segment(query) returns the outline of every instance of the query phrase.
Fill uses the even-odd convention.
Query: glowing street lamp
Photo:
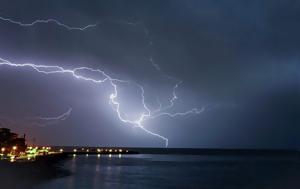
[[[3,146],[1,149],[1,156],[3,156],[5,151],[5,148]]]

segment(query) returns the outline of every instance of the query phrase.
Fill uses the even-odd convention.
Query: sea
[[[33,182],[29,185],[14,186],[15,188],[52,189],[119,189],[162,189],[167,188],[198,189],[300,189],[300,160],[299,156],[290,155],[286,156],[268,155],[200,155],[170,154],[133,154],[131,155],[80,155],[72,156],[61,164],[58,168],[62,174],[44,179],[39,182]],[[5,189],[5,185],[0,184],[0,188]],[[29,174],[26,178],[30,178]]]

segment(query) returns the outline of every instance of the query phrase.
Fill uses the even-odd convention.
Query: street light
[[[4,154],[5,148],[3,146],[1,149],[1,156],[5,155]]]

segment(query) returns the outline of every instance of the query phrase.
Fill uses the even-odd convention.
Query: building
[[[3,148],[3,152],[1,153],[7,153],[11,151],[11,150],[15,150],[19,152],[24,152],[26,149],[27,148],[26,143],[25,135],[22,137],[18,137],[18,134],[14,133],[11,132],[10,129],[6,128],[0,128],[0,145],[1,151]]]

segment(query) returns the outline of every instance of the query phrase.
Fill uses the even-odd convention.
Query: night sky
[[[82,1],[76,0],[45,1],[35,0],[22,1],[12,0],[1,0],[0,17],[26,24],[39,20],[54,19],[68,26],[75,27],[83,27],[93,23],[98,25],[84,30],[70,30],[53,22],[22,26],[0,18],[0,58],[19,64],[29,63],[52,66],[60,66],[66,69],[72,69],[83,66],[103,70],[112,77],[131,82],[119,84],[118,99],[122,112],[129,118],[135,119],[145,110],[142,104],[140,85],[144,88],[145,102],[151,111],[158,109],[160,104],[164,107],[168,106],[173,96],[173,88],[179,83],[175,91],[178,98],[174,102],[174,107],[165,111],[169,113],[185,112],[196,108],[205,110],[198,114],[192,113],[185,116],[163,116],[143,122],[144,127],[169,139],[169,147],[266,148],[300,148],[300,142],[300,44],[300,2],[295,0],[255,0],[249,1],[227,0],[148,0],[111,0],[107,1],[97,0]],[[112,86],[107,82],[97,84],[77,79],[68,74],[54,74],[46,75],[35,71],[29,67],[16,67],[0,65],[0,124],[20,133],[27,133],[28,140],[38,144],[69,145],[156,147],[164,147],[164,141],[130,124],[122,123],[109,103],[109,97],[112,92]],[[54,118],[66,112],[72,107],[72,113],[64,120],[42,120],[39,118]],[[103,75],[87,71],[80,73],[84,76],[101,79]]]

